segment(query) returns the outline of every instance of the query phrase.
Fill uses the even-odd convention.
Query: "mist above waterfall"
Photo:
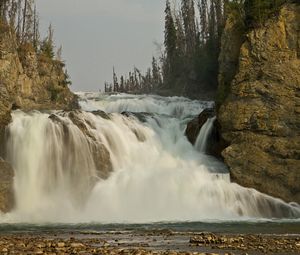
[[[16,171],[15,183],[16,205],[15,210],[10,214],[1,216],[0,221],[7,222],[59,222],[63,223],[98,222],[132,222],[234,220],[254,218],[268,218],[277,217],[282,218],[299,217],[300,209],[295,205],[290,205],[251,189],[247,189],[230,182],[226,167],[216,159],[201,153],[189,143],[184,134],[185,127],[188,120],[213,103],[207,102],[193,101],[183,98],[165,98],[153,96],[136,96],[124,95],[104,96],[80,93],[83,111],[42,113],[38,112],[25,113],[20,111],[13,112],[13,121],[7,129],[7,157]],[[102,112],[91,112],[98,110],[106,111],[108,115]],[[202,134],[204,140],[207,135]]]

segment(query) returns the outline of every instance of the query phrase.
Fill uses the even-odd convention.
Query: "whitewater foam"
[[[55,118],[49,118],[51,114],[38,112],[26,113],[19,111],[13,113],[13,120],[8,129],[7,158],[12,164],[16,171],[15,183],[16,207],[14,211],[0,218],[1,222],[25,222],[29,223],[52,222],[70,223],[91,222],[121,223],[126,222],[191,221],[222,220],[277,217],[282,218],[300,217],[299,207],[287,204],[282,201],[230,182],[226,168],[221,162],[196,150],[188,141],[184,135],[185,126],[192,113],[198,114],[206,104],[181,98],[180,107],[176,108],[175,102],[179,99],[120,95],[107,97],[103,102],[98,98],[88,99],[82,94],[85,110],[105,110],[111,113],[107,119],[91,112],[79,111],[75,113],[81,125],[74,123],[68,112],[54,112]],[[94,143],[103,145],[109,153],[113,169],[108,179],[100,179],[91,147]],[[119,113],[129,110],[136,112],[147,112],[152,114],[143,114],[143,122],[133,115],[123,115]]]

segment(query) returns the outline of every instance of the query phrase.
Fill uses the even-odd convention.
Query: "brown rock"
[[[202,127],[206,122],[209,118],[211,118],[215,116],[215,110],[210,108],[206,108],[208,109],[205,109],[195,118],[188,123],[187,126],[185,133],[185,134],[190,142],[194,145],[196,141],[200,131]]]
[[[98,173],[98,177],[104,179],[108,178],[113,169],[111,161],[110,154],[106,147],[101,142],[96,139],[90,130],[92,128],[94,128],[92,124],[87,120],[83,121],[82,116],[80,117],[81,112],[77,110],[78,111],[72,111],[68,113],[69,118],[70,118],[75,125],[81,130],[84,135],[90,138],[90,146],[93,156],[95,165],[97,169]],[[100,115],[98,111],[97,115],[103,117],[101,118],[107,119],[105,113]]]
[[[31,110],[35,109],[39,110],[44,109],[61,109],[78,108],[77,96],[72,93],[68,87],[66,82],[66,78],[63,67],[63,63],[57,60],[49,59],[37,54],[31,45],[25,44],[19,47],[16,42],[16,37],[13,31],[6,25],[1,24],[1,28],[5,27],[5,29],[0,29],[0,156],[5,156],[5,129],[11,119],[10,112],[16,109]]]
[[[209,118],[211,118],[215,116],[215,109],[211,109],[207,108],[209,109],[204,109],[199,115],[188,123],[186,129],[185,134],[190,142],[194,145],[196,141],[202,127],[206,122]],[[222,138],[219,131],[219,125],[218,121],[214,121],[214,126],[209,138],[208,139],[207,149],[206,154],[214,156],[220,159],[222,159],[221,153],[224,149],[226,147],[226,143],[225,142]]]
[[[66,111],[59,113],[63,116],[66,116],[72,121],[74,125],[78,127],[82,133],[86,138],[88,142],[90,150],[94,160],[95,166],[97,170],[98,176],[99,178],[104,179],[108,178],[110,174],[113,170],[110,154],[106,147],[105,147],[103,143],[96,138],[91,130],[95,128],[91,122],[87,119],[85,119],[81,111],[77,110],[72,111]],[[69,133],[70,135],[69,126],[65,124],[58,114],[51,114],[49,117],[52,121],[62,126],[66,148],[64,149],[68,152]],[[102,118],[107,119],[105,113],[97,114],[96,115]]]
[[[222,136],[230,145],[222,154],[227,164],[230,168],[232,180],[244,186],[254,188],[260,191],[282,199],[289,202],[294,201],[300,203],[300,173],[299,169],[300,163],[300,116],[298,110],[300,103],[300,46],[299,42],[300,10],[299,4],[286,4],[282,8],[278,16],[271,19],[259,28],[249,31],[244,42],[241,47],[238,62],[238,68],[233,80],[229,83],[228,94],[226,100],[221,105],[218,111],[218,120],[220,124]],[[220,55],[226,55],[226,45],[223,45],[223,51]],[[235,62],[234,56],[228,56],[231,62]],[[233,33],[229,27],[224,34]]]
[[[1,175],[0,182],[0,211],[4,212],[4,213],[8,212],[13,208],[14,204],[14,200],[13,183],[14,172],[11,166],[0,158],[0,177]]]

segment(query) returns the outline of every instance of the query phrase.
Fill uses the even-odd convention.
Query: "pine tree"
[[[9,6],[9,0],[1,0],[0,3],[0,19],[1,17],[2,21],[5,21],[7,17],[6,18]]]
[[[153,82],[152,86],[155,87],[160,87],[161,83],[161,79],[160,70],[159,66],[155,57],[153,57],[152,60],[152,84]]]
[[[195,15],[194,0],[182,0],[181,5],[181,9],[183,20],[185,37],[186,47],[186,51],[189,56],[192,56],[195,52],[197,41],[196,43],[197,37],[196,26],[195,22],[196,20]]]
[[[40,37],[39,32],[39,20],[37,12],[36,5],[34,5],[33,22],[33,40],[32,38],[34,47],[37,51],[38,48],[38,45]],[[63,48],[58,49],[60,50]]]
[[[177,51],[177,41],[176,30],[174,21],[171,10],[170,2],[171,1],[167,0],[166,4],[165,15],[165,38],[164,42],[166,54],[166,58],[164,62],[164,79],[167,86],[167,87],[171,87],[174,79],[173,80],[176,71]]]
[[[40,53],[46,57],[50,58],[48,59],[53,59],[55,55],[54,50],[54,42],[53,37],[54,31],[51,24],[50,24],[48,28],[48,34],[46,38],[42,41],[40,48]]]
[[[115,72],[115,68],[113,66],[113,90],[114,92],[118,92],[119,90],[118,80],[117,76]]]

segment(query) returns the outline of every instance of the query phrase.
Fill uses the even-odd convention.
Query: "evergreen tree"
[[[177,52],[177,41],[176,30],[174,20],[172,15],[170,1],[168,0],[166,1],[165,18],[165,37],[164,42],[166,54],[166,58],[164,62],[164,72],[165,82],[167,86],[167,87],[171,87],[172,83],[173,83],[176,70]]]
[[[196,20],[195,15],[194,0],[182,0],[181,5],[181,9],[183,20],[185,38],[186,50],[188,56],[192,56],[195,52],[197,41],[196,23],[195,25]]]
[[[207,9],[207,0],[199,0],[198,3],[199,12],[200,16],[200,40],[202,45],[204,44],[208,36],[208,19],[207,14],[208,16]]]
[[[113,66],[113,90],[114,92],[118,92],[119,90],[118,80],[117,76],[115,72],[115,68]]]
[[[152,60],[152,82],[153,82],[152,86],[155,88],[156,88],[160,87],[161,83],[161,79],[160,70],[159,66],[155,57],[153,57]]]
[[[53,33],[54,33],[51,23],[48,28],[48,34],[46,38],[41,42],[40,51],[40,53],[50,59],[53,59],[55,55],[54,50],[54,46]]]

